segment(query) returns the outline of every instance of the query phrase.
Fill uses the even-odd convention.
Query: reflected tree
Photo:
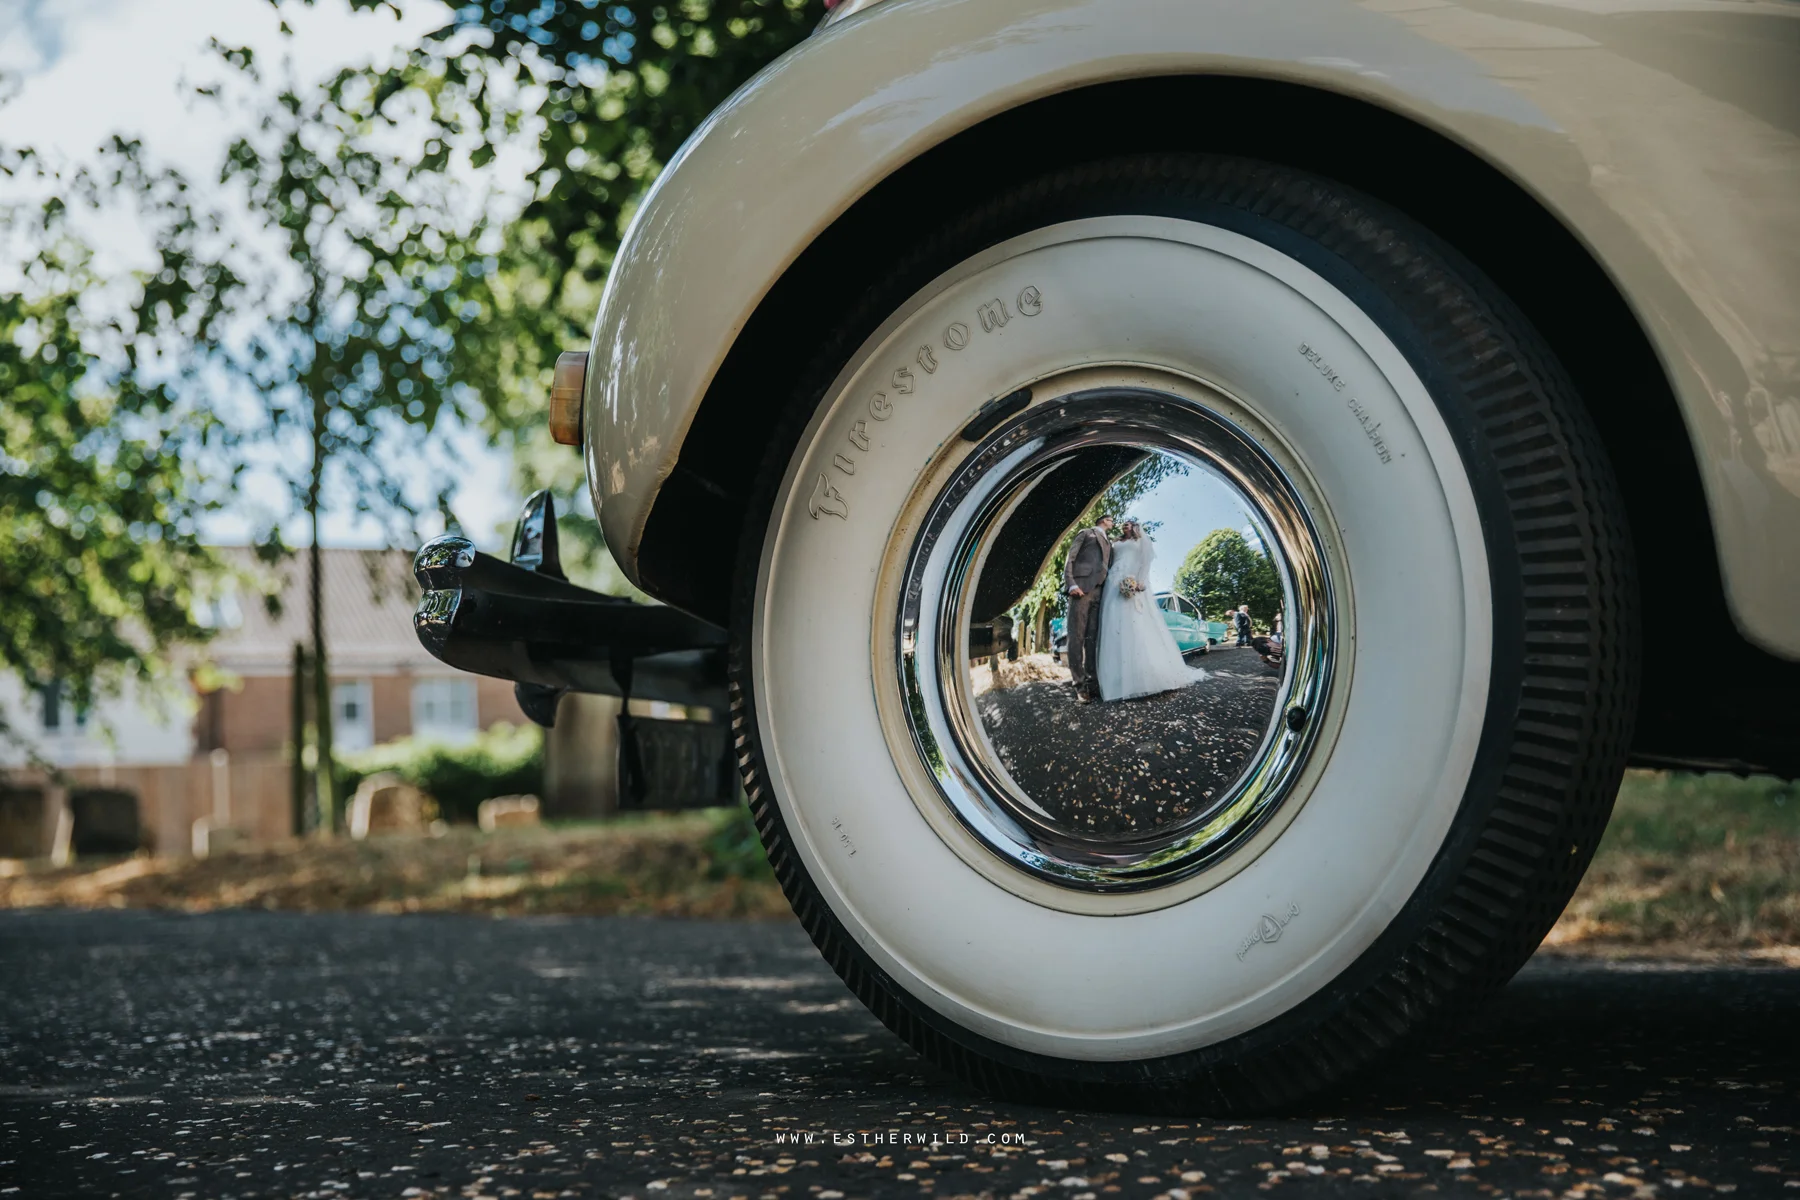
[[[1223,528],[1212,531],[1188,552],[1175,576],[1175,590],[1192,599],[1208,619],[1223,619],[1240,604],[1248,604],[1253,622],[1266,629],[1282,606],[1282,589],[1274,564],[1236,529]]]

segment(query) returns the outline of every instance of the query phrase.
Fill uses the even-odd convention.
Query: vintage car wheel
[[[1329,181],[1253,160],[1140,157],[1063,171],[991,200],[892,261],[869,262],[867,302],[821,344],[812,374],[783,417],[747,524],[734,599],[734,712],[751,805],[779,881],[823,955],[878,1017],[932,1060],[1002,1093],[1079,1104],[1219,1112],[1284,1104],[1370,1061],[1426,1018],[1502,984],[1532,952],[1575,888],[1608,815],[1628,743],[1635,691],[1632,567],[1611,473],[1570,383],[1522,315],[1463,259],[1403,215]],[[1131,489],[1173,539],[1188,521],[1243,521],[1277,573],[1288,643],[1279,671],[1227,643],[1206,657],[1209,681],[1146,699],[1083,706],[1052,681],[1002,688],[978,657],[991,611],[1010,602],[1088,501],[1104,487]]]

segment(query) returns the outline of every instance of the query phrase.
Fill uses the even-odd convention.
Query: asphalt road
[[[1087,1198],[1301,1191],[1323,1195],[1800,1196],[1800,970],[1602,965],[1540,958],[1463,1034],[1422,1046],[1357,1089],[1280,1118],[1187,1121],[1054,1111],[991,1103],[924,1066],[849,998],[795,925],[437,917],[6,913],[0,926],[0,1194],[163,1197],[600,1196],[816,1199],[923,1194]]]

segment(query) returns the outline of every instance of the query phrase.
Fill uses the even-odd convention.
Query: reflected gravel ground
[[[1058,1112],[990,1102],[925,1066],[852,1001],[794,924],[258,914],[0,913],[0,1194],[35,1196],[614,1196],[826,1200],[867,1195],[1188,1196],[1294,1190],[1335,1195],[1665,1196],[1720,1193],[1800,1196],[1800,970],[1606,964],[1540,957],[1462,1034],[1424,1044],[1357,1090],[1280,1118],[1188,1121]]]
[[[1205,678],[1187,688],[1159,695],[1115,702],[1080,703],[1071,686],[1038,681],[984,692],[974,702],[990,740],[1015,783],[1064,828],[1096,836],[1144,834],[1181,823],[1209,806],[1239,775],[1269,729],[1281,674],[1248,648],[1229,647],[1188,660],[1208,671]]]

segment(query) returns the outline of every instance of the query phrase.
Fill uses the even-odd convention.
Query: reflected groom
[[[1108,533],[1113,524],[1113,517],[1101,517],[1097,524],[1078,533],[1070,546],[1065,563],[1065,589],[1068,596],[1067,648],[1073,686],[1084,701],[1097,698],[1094,664],[1098,627],[1098,609],[1104,598],[1104,585],[1113,552]]]

